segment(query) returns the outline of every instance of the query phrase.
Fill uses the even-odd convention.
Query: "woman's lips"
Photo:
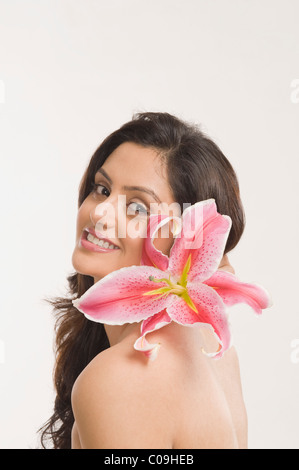
[[[95,237],[99,239],[104,241],[105,242],[109,242],[107,243],[112,244],[117,247],[118,247],[117,243],[116,243],[113,241],[104,236],[104,234],[97,230],[96,229],[95,231],[93,227],[86,227],[84,230],[91,234]]]
[[[103,239],[104,244],[105,243],[109,243],[110,246],[113,245],[115,246],[112,248],[101,246],[98,245],[91,240],[91,236],[93,238],[99,239],[95,235],[95,233],[91,233],[91,230],[84,230],[80,240],[80,244],[85,248],[91,251],[105,253],[110,253],[118,250],[119,248],[107,239]],[[90,240],[87,239],[90,238]]]

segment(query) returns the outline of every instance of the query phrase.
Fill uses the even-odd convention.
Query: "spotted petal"
[[[208,200],[199,202],[189,207],[183,212],[182,229],[181,236],[175,239],[171,252],[169,263],[169,270],[174,275],[180,275],[190,254],[191,254],[191,268],[188,276],[190,281],[197,280],[195,281],[202,282],[211,276],[217,269],[220,263],[231,226],[231,221],[230,217],[218,214],[214,198]]]
[[[267,291],[262,287],[257,284],[241,282],[234,274],[223,271],[217,271],[204,283],[215,288],[217,293],[222,299],[226,306],[230,306],[241,303],[245,303],[251,307],[257,314],[261,314],[263,309],[270,307],[272,305],[272,301]]]
[[[221,298],[214,289],[204,284],[198,283],[190,283],[188,286],[188,293],[197,309],[197,313],[189,307],[183,298],[177,297],[175,302],[174,302],[167,308],[167,312],[172,320],[183,325],[191,325],[196,323],[200,323],[211,326],[218,340],[220,347],[213,355],[215,357],[221,357],[225,351],[230,347],[230,330],[224,303]]]
[[[88,289],[80,298],[73,301],[75,307],[91,320],[112,325],[121,325],[127,323],[139,322],[152,316],[166,308],[173,300],[173,296],[162,296],[158,295],[148,296],[143,294],[151,290],[153,286],[153,282],[149,280],[150,275],[156,278],[161,278],[163,273],[159,270],[150,266],[131,266],[122,268],[107,275]],[[164,282],[156,282],[154,288],[165,287]]]

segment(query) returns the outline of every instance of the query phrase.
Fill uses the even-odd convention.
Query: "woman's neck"
[[[130,324],[128,323],[129,324],[119,325],[104,325],[105,330],[109,341],[110,346],[113,346],[121,342],[122,340],[130,335],[136,335],[136,340],[140,334],[140,325],[137,323]]]

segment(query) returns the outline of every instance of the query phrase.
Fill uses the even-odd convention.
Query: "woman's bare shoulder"
[[[176,394],[180,393],[179,383],[184,383],[188,377],[200,373],[203,377],[207,370],[204,364],[207,360],[201,352],[201,344],[196,333],[192,334],[190,329],[174,326],[169,326],[149,335],[152,343],[161,342],[161,347],[157,357],[154,361],[150,361],[141,353],[133,348],[134,341],[119,343],[107,349],[99,354],[90,362],[77,379],[73,388],[73,397],[87,395],[91,398],[94,394],[96,402],[100,396],[104,399],[114,400],[123,396],[135,398],[136,396],[151,397],[151,403],[156,396],[157,401],[167,397],[168,403],[171,398],[176,399]],[[215,369],[219,369],[226,376],[239,375],[239,365],[238,356],[235,348],[231,347],[219,361],[215,361]],[[176,388],[169,385],[175,384]]]
[[[172,425],[169,410],[175,400],[173,392],[169,387],[172,372],[166,369],[166,360],[150,362],[138,352],[119,344],[106,350],[93,359],[79,376],[74,385],[72,393],[72,406],[82,445],[87,448],[138,448],[171,447]]]
[[[206,394],[215,396],[214,404],[219,412],[223,393],[213,388],[217,383],[227,396],[235,395],[232,391],[239,374],[238,359],[235,348],[231,348],[218,362],[208,359],[202,354],[196,330],[174,326],[162,329],[149,336],[150,342],[162,342],[157,358],[152,362],[133,348],[134,342],[122,342],[102,352],[91,361],[77,379],[73,388],[72,399],[73,410],[82,448],[171,448],[181,434],[181,414],[185,414],[190,422],[190,429],[200,436],[200,430],[211,418],[211,413],[201,410],[201,402],[205,404]],[[192,420],[195,414],[202,417],[201,423]],[[194,398],[196,394],[196,409],[194,409]],[[218,380],[212,379],[216,373]]]

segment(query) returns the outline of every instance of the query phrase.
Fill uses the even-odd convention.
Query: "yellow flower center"
[[[143,295],[156,295],[161,294],[159,298],[171,294],[177,295],[185,300],[185,301],[190,308],[198,314],[198,311],[192,300],[189,295],[187,288],[187,276],[191,266],[191,254],[190,254],[185,265],[179,281],[175,283],[170,278],[170,274],[168,279],[166,278],[154,278],[153,276],[149,276],[149,279],[154,282],[164,282],[167,286],[150,291],[144,293]]]

